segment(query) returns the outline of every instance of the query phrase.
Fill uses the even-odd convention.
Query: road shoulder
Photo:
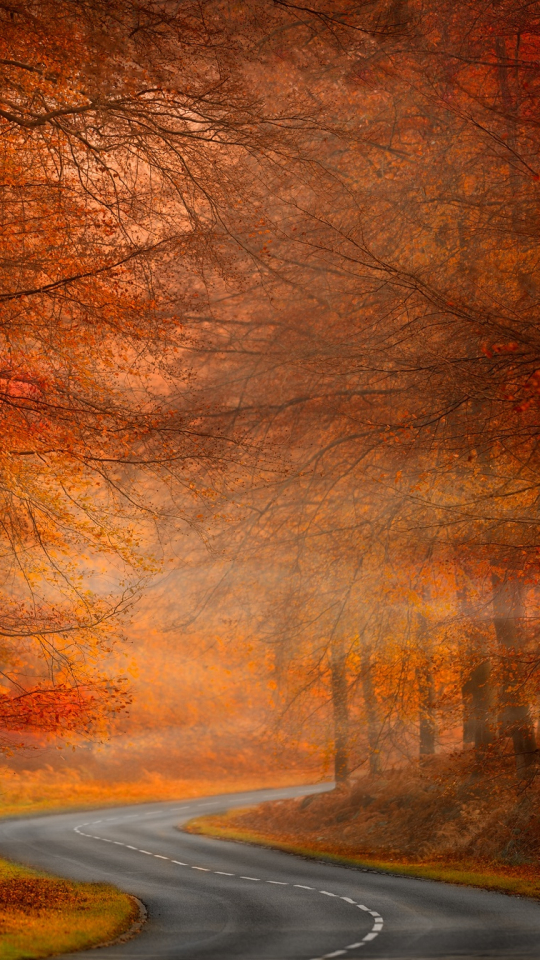
[[[75,882],[2,859],[0,863],[0,960],[30,960],[115,943],[136,935],[145,919],[145,910],[140,901],[108,884]]]
[[[279,835],[268,831],[250,829],[245,822],[253,808],[241,808],[222,814],[213,814],[197,817],[178,827],[185,832],[213,838],[245,843],[283,851],[302,857],[395,876],[406,876],[472,887],[540,900],[540,873],[537,868],[526,869],[510,867],[503,872],[490,865],[472,861],[449,863],[386,860],[350,850],[343,844],[340,849],[322,842],[307,841],[300,836]]]

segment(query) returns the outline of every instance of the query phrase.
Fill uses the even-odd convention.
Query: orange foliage
[[[301,13],[288,2],[224,8],[221,3],[187,4],[156,24],[153,3],[95,2],[74,15],[70,3],[21,4],[16,17],[6,13],[0,58],[6,92],[0,115],[4,135],[1,250],[4,280],[0,381],[3,577],[2,618],[6,665],[5,724],[50,730],[99,723],[99,707],[122,706],[121,684],[106,686],[104,666],[115,624],[154,563],[147,556],[155,516],[166,513],[176,534],[179,514],[220,560],[213,585],[201,550],[179,547],[188,574],[171,578],[167,611],[152,600],[131,632],[139,665],[131,721],[114,724],[125,755],[130,734],[164,748],[184,737],[175,756],[233,766],[236,736],[247,764],[259,770],[273,749],[294,745],[319,768],[332,762],[339,780],[367,768],[377,778],[385,767],[473,741],[478,769],[512,745],[520,778],[531,779],[536,766],[535,713],[540,692],[537,630],[538,407],[540,356],[538,325],[538,16],[511,0],[481,10],[471,2],[342,4],[319,0]]]

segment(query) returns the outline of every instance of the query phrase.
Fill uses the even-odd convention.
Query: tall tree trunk
[[[464,742],[473,742],[478,760],[482,759],[488,746],[495,740],[494,717],[494,692],[491,677],[492,670],[490,660],[486,659],[479,663],[469,674],[467,679],[462,688],[465,709],[464,724]]]
[[[273,681],[275,685],[272,691],[272,697],[275,709],[279,707],[283,701],[287,674],[286,659],[286,648],[290,638],[280,635],[274,645]]]
[[[467,620],[464,630],[468,657],[478,662],[465,676],[462,686],[463,720],[463,743],[474,743],[478,761],[482,760],[487,748],[495,739],[495,692],[491,678],[492,670],[486,647],[485,628],[484,624],[474,620],[477,614],[466,587],[462,587],[458,592],[458,597],[461,613]]]
[[[418,614],[418,641],[422,659],[417,667],[416,672],[419,700],[419,752],[420,760],[435,754],[436,740],[435,687],[432,663],[428,652],[428,627],[426,617],[422,614]]]
[[[374,690],[371,654],[370,644],[361,646],[361,671],[362,689],[365,705],[368,743],[369,751],[369,767],[371,775],[378,775],[381,771],[380,744],[380,725],[378,713],[378,706]]]
[[[527,776],[532,773],[536,762],[536,740],[533,720],[530,707],[523,689],[523,669],[519,662],[523,647],[522,623],[524,618],[523,595],[523,584],[509,574],[503,579],[493,571],[492,575],[493,595],[494,627],[503,659],[500,693],[500,735],[512,737],[518,773]]]
[[[461,689],[462,707],[462,737],[463,745],[465,746],[475,741],[475,728],[473,716],[473,708],[469,685],[470,675],[462,685]]]
[[[342,783],[347,781],[349,773],[349,714],[347,672],[347,657],[343,639],[333,639],[331,643],[331,682],[334,728],[334,757],[335,779],[336,783]]]

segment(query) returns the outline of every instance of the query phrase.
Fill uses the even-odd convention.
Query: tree
[[[442,594],[462,635],[446,652],[460,658],[450,684],[454,714],[463,696],[473,698],[479,759],[489,746],[495,702],[511,722],[498,728],[512,735],[518,767],[533,765],[536,754],[529,708],[537,685],[537,652],[520,597],[537,578],[536,501],[538,495],[536,219],[523,213],[537,209],[538,20],[512,0],[479,12],[476,5],[377,4],[367,7],[344,4],[340,11],[321,1],[298,10],[292,3],[279,6],[296,11],[298,35],[316,37],[317,54],[298,52],[298,41],[282,45],[282,58],[298,84],[306,83],[326,126],[318,142],[319,169],[325,174],[296,195],[294,213],[271,262],[284,261],[280,277],[270,284],[271,306],[259,301],[242,327],[241,398],[235,406],[235,423],[289,454],[281,482],[272,477],[272,494],[258,521],[282,534],[287,522],[308,541],[315,519],[331,518],[318,532],[318,546],[340,529],[342,555],[350,556],[344,501],[327,510],[350,486],[368,504],[384,501],[388,556],[415,573],[411,553],[431,551],[426,577],[436,598]],[[429,650],[416,675],[423,702],[424,747],[433,750],[436,679]],[[470,647],[468,601],[462,597],[462,570],[468,570],[471,596],[490,581],[492,610]],[[415,642],[442,622],[419,611]],[[295,258],[297,232],[304,256]],[[408,577],[398,578],[405,598]],[[364,519],[354,529],[361,541]]]
[[[28,3],[0,9],[0,123],[2,127],[0,218],[1,323],[0,378],[2,595],[0,628],[6,647],[4,677],[11,697],[2,716],[5,727],[22,727],[27,723],[53,730],[96,716],[98,700],[106,710],[126,701],[105,680],[101,666],[114,636],[113,630],[153,565],[144,558],[151,522],[166,511],[165,499],[176,483],[196,504],[213,466],[220,471],[229,442],[208,412],[208,397],[196,398],[185,359],[190,340],[182,325],[186,313],[196,313],[208,280],[235,281],[242,237],[261,216],[248,207],[261,166],[295,146],[292,117],[266,116],[245,83],[250,54],[242,55],[243,34],[236,36],[219,4],[184,4],[177,10],[152,2]],[[184,495],[184,515],[195,515]]]

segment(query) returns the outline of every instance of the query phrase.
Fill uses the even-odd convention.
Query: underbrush
[[[427,764],[406,768],[376,777],[365,777],[331,792],[288,801],[270,803],[246,816],[251,827],[308,836],[318,840],[339,841],[360,851],[381,854],[392,859],[453,860],[479,858],[487,862],[496,861],[510,865],[538,864],[540,852],[540,779],[527,783],[517,778],[511,766],[497,757],[479,772],[470,753],[436,758]]]
[[[187,827],[192,832],[269,844],[294,852],[408,874],[482,886],[540,897],[540,782],[518,780],[510,763],[500,756],[491,758],[479,771],[470,752],[458,755],[436,758],[426,764],[384,774],[377,777],[365,777],[327,793],[265,804],[219,817],[199,818]]]
[[[0,859],[0,960],[29,960],[87,948],[114,939],[129,929],[139,916],[139,907],[134,899],[111,886],[99,883],[79,883],[57,878]]]

